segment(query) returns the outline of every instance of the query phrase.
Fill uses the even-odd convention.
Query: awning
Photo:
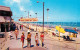
[[[6,16],[5,15],[5,19],[4,16],[0,16],[0,22],[6,22],[4,21],[9,22],[10,22],[10,17]]]
[[[0,16],[0,22],[5,22],[5,20],[3,16]]]
[[[64,30],[67,32],[71,32],[77,34],[78,34],[75,30],[67,29]]]

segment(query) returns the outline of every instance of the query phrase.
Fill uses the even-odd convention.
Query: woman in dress
[[[22,45],[22,49],[24,45],[24,38],[25,40],[24,32],[22,32],[21,39]]]

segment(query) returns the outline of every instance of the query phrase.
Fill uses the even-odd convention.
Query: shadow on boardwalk
[[[10,48],[9,50],[47,50],[45,48],[39,47],[34,47],[28,48],[26,47],[28,46],[24,46],[27,48]]]

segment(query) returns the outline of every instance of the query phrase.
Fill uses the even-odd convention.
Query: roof
[[[11,7],[1,6],[0,4],[0,10],[9,11],[11,11],[10,8]]]

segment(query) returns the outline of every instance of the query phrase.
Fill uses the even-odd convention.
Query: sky
[[[48,15],[48,22],[80,22],[80,0],[0,0],[0,5],[1,5],[5,6],[10,7],[13,14],[12,18],[16,21],[19,21],[17,20],[21,17],[27,17],[28,15],[28,10],[31,16],[31,18],[36,17],[35,13],[37,13],[38,21],[41,22],[42,22],[43,18],[43,1],[44,3],[44,21],[47,22],[47,10],[45,9],[49,8]],[[36,2],[39,1],[39,3]]]

